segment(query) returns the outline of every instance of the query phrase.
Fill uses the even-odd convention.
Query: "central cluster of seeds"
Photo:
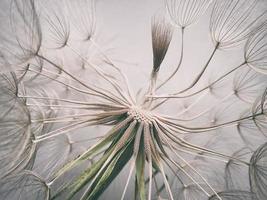
[[[129,117],[130,116],[134,118],[133,119],[138,121],[139,122],[143,122],[147,123],[152,124],[153,118],[153,117],[152,113],[139,107],[135,106],[134,106],[132,107],[131,107],[127,113]]]

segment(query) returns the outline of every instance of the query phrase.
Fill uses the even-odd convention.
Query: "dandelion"
[[[151,30],[145,34],[151,36],[148,49],[144,43],[142,55],[149,51],[151,63],[145,67],[127,60],[124,51],[116,55],[111,54],[118,49],[109,48],[107,41],[112,32],[107,23],[101,27],[101,20],[107,20],[101,11],[110,8],[111,4],[92,0],[63,1],[15,0],[2,1],[0,45],[0,156],[0,199],[80,199],[84,200],[105,199],[142,199],[239,200],[262,200],[267,198],[266,187],[266,130],[267,126],[266,113],[267,80],[266,75],[266,9],[267,5],[259,0],[214,0],[169,0],[159,5],[164,15],[152,12],[146,25]],[[207,37],[201,38],[199,26],[205,24]],[[208,51],[193,41],[207,40],[205,44]],[[192,44],[198,50],[197,55],[189,48]],[[141,3],[132,3],[130,11]],[[123,23],[122,16],[114,21]],[[121,5],[126,10],[129,2]],[[195,64],[189,63],[196,58]],[[143,56],[140,62],[146,62]],[[170,62],[171,58],[179,62]],[[181,31],[177,35],[176,28]],[[126,72],[134,68],[134,72]],[[176,50],[180,55],[176,57]]]

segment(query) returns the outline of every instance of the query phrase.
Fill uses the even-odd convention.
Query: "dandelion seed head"
[[[67,199],[93,200],[98,199],[164,199],[213,200],[266,199],[266,141],[267,119],[266,36],[266,11],[260,6],[264,4],[259,0],[198,0],[170,0],[149,4],[137,2],[101,2],[93,0],[62,1],[18,0],[5,0],[3,10],[7,5],[10,9],[0,14],[0,25],[3,30],[0,34],[0,71],[0,94],[0,199]],[[8,17],[9,22],[4,21],[4,17]]]

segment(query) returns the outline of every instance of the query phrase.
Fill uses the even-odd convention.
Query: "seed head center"
[[[139,107],[131,107],[128,112],[128,115],[132,117],[139,122],[152,123],[153,118],[151,113],[150,112]]]

